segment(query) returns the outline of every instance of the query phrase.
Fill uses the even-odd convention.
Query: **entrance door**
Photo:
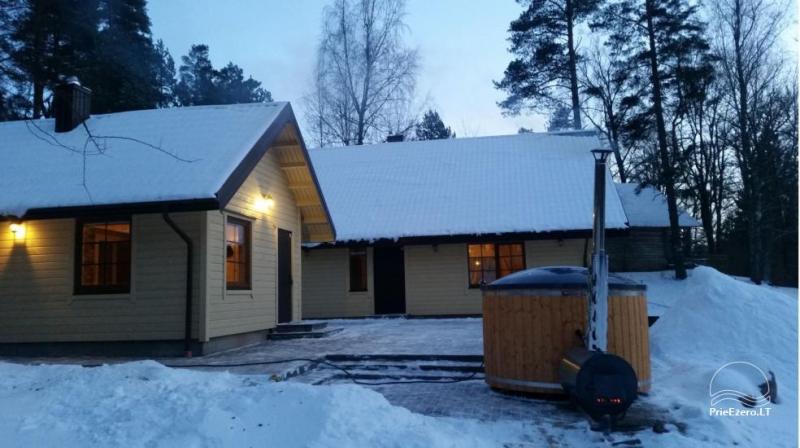
[[[402,249],[398,247],[375,247],[373,252],[374,266],[374,290],[375,314],[400,314],[405,313],[404,257]]]
[[[292,274],[292,256],[291,252],[292,244],[292,232],[282,229],[278,229],[278,323],[290,322],[292,319],[292,287],[293,283]]]

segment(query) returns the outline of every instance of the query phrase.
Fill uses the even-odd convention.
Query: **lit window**
[[[130,291],[131,268],[131,229],[130,220],[125,221],[90,221],[78,222],[77,229],[77,254],[76,258],[79,262],[76,267],[76,279],[75,294],[126,293]]]
[[[521,243],[513,243],[509,244],[468,244],[468,261],[469,287],[480,287],[481,285],[490,283],[509,274],[525,269],[525,262],[523,246]]]
[[[367,291],[367,254],[366,249],[362,247],[363,248],[351,248],[349,258],[350,280],[350,291]]]
[[[229,217],[226,224],[226,285],[228,289],[251,289],[250,279],[251,265],[251,224],[247,221],[235,218]]]

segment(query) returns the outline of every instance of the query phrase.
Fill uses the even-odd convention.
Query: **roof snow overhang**
[[[220,210],[225,208],[250,174],[268,151],[274,151],[285,175],[300,211],[303,230],[303,241],[320,242],[334,241],[335,237],[335,228],[308,154],[306,146],[290,104],[286,103],[266,130],[241,160],[213,197],[206,197],[175,200],[34,208],[28,209],[23,216],[0,215],[0,221],[51,219],[109,215]]]

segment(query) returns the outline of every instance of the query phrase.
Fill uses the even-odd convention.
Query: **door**
[[[277,252],[278,256],[278,324],[292,321],[292,287],[293,283],[292,272],[292,232],[282,229],[278,229],[278,248]]]
[[[373,251],[374,287],[375,314],[400,314],[405,313],[405,292],[404,269],[404,258],[402,248],[398,247],[375,247]]]

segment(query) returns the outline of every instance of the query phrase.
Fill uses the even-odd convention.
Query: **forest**
[[[676,276],[682,279],[692,264],[708,264],[728,273],[750,277],[755,283],[797,284],[798,101],[796,40],[792,32],[794,3],[777,0],[518,0],[519,16],[508,25],[509,65],[499,68],[494,85],[505,97],[498,105],[503,114],[540,114],[548,116],[547,131],[598,130],[613,151],[613,173],[617,181],[655,186],[666,195],[672,229],[670,245]],[[194,44],[176,61],[162,42],[152,35],[146,0],[0,0],[0,120],[34,119],[50,115],[53,87],[63,76],[75,76],[92,89],[92,113],[105,113],[148,108],[269,101],[273,94],[233,62],[214,68],[207,44]],[[408,139],[456,138],[455,134],[417,92],[416,82],[421,66],[419,51],[408,43],[405,0],[333,0],[323,9],[315,68],[305,101],[299,105],[306,123],[305,136],[314,146],[355,145],[384,141],[388,135],[403,135]],[[691,238],[683,238],[677,224],[679,207],[690,211],[703,225]]]

